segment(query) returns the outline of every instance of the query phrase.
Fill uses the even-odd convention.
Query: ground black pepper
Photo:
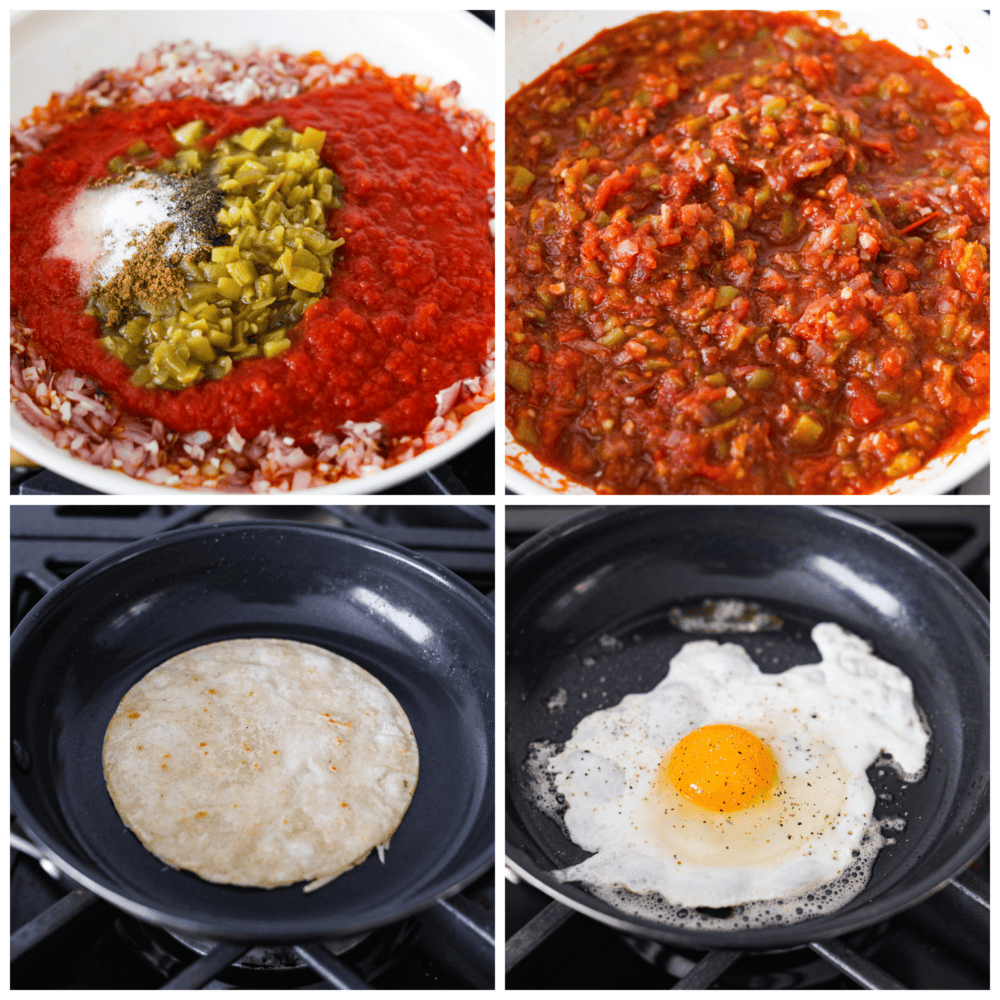
[[[135,237],[127,246],[136,248],[112,279],[103,284],[94,284],[93,299],[104,316],[106,326],[110,329],[117,329],[121,322],[130,314],[152,308],[162,310],[174,299],[182,295],[185,288],[185,278],[178,266],[180,262],[179,255],[173,254],[168,260],[164,254],[164,249],[176,227],[176,223],[164,222],[156,225],[148,235]]]

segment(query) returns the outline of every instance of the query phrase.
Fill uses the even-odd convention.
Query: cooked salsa
[[[511,433],[536,459],[602,493],[860,494],[874,492],[959,443],[989,411],[989,121],[980,103],[927,62],[862,35],[843,37],[800,14],[707,11],[648,15],[600,34],[511,98],[506,105],[506,420]]]

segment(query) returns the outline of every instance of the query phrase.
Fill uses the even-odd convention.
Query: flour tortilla
[[[373,848],[387,846],[410,804],[418,776],[418,750],[408,718],[395,698],[374,676],[345,658],[309,644],[275,639],[238,639],[197,647],[170,659],[143,677],[125,696],[107,727],[102,762],[109,793],[121,818],[151,852],[172,867],[188,870],[211,882],[270,888],[307,880],[306,893],[320,887],[366,859]]]

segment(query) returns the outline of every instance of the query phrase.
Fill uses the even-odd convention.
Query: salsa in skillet
[[[968,433],[989,410],[989,121],[979,103],[927,62],[862,36],[842,37],[797,14],[710,12],[652,14],[601,34],[508,100],[506,185],[507,423],[514,437],[544,463],[603,493],[870,493],[919,468]]]

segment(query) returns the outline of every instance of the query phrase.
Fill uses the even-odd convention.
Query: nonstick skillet
[[[641,508],[617,507],[590,510],[541,533],[514,551],[507,562],[506,773],[507,863],[524,878],[564,904],[632,935],[698,948],[747,949],[785,948],[845,934],[909,908],[939,889],[980,853],[988,841],[988,605],[963,576],[929,549],[887,524],[834,508],[795,506],[664,506]],[[875,806],[879,818],[906,814],[906,828],[880,853],[867,889],[840,911],[796,924],[743,931],[713,931],[709,916],[700,929],[683,929],[636,918],[605,904],[578,885],[560,883],[549,874],[588,856],[533,804],[523,768],[531,742],[564,743],[579,720],[599,708],[617,704],[625,694],[650,690],[666,673],[670,659],[684,643],[698,637],[740,643],[768,673],[820,659],[808,633],[820,621],[834,621],[872,642],[877,654],[907,672],[933,732],[930,767],[923,781],[903,789],[891,774],[868,769],[877,789],[894,797]],[[782,619],[779,632],[687,635],[671,625],[670,610],[693,611],[707,598],[753,600]]]
[[[291,943],[343,936],[395,921],[459,890],[493,864],[493,735],[494,637],[492,604],[444,568],[399,547],[352,531],[258,521],[252,524],[198,526],[148,538],[87,565],[41,600],[14,632],[11,653],[12,809],[25,828],[72,878],[136,917],[188,935],[214,940]],[[105,728],[122,696],[142,675],[173,655],[197,645],[239,637],[277,637],[313,643],[343,655],[369,670],[393,692],[411,720],[420,751],[420,775],[414,799],[381,865],[376,856],[314,893],[303,894],[303,884],[270,890],[217,885],[164,865],[123,825],[105,788],[101,758]]]

